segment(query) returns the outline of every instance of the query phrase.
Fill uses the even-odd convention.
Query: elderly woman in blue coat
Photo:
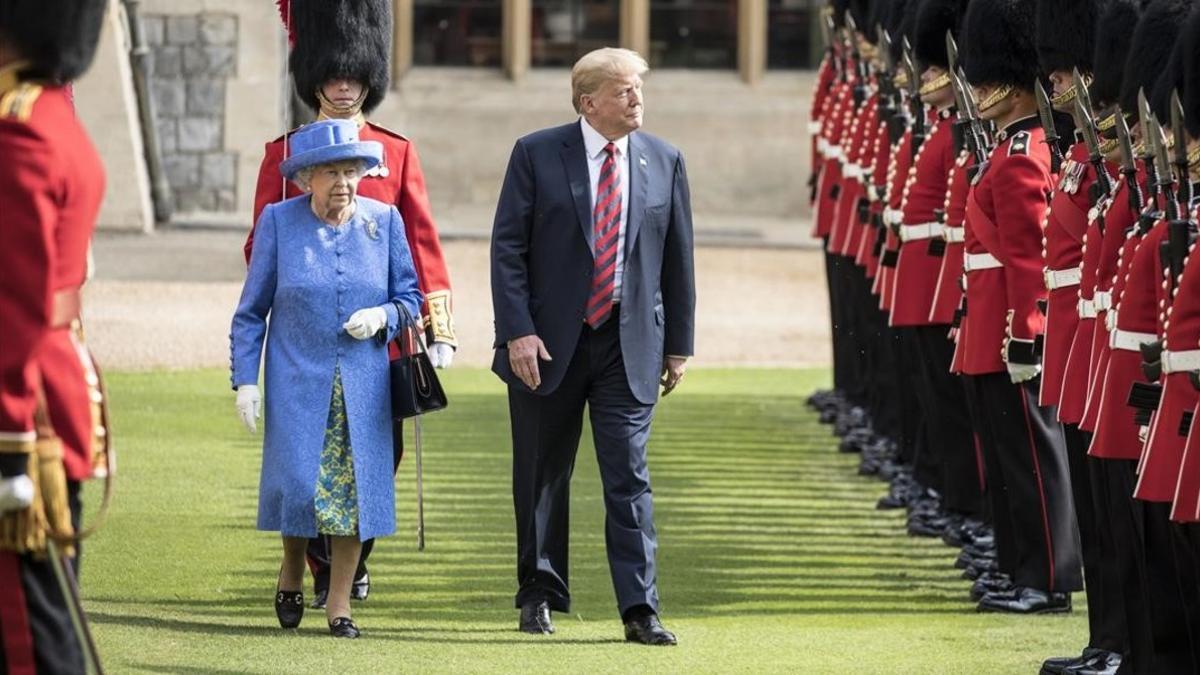
[[[299,184],[306,194],[266,207],[256,226],[256,241],[242,295],[232,322],[232,379],[240,418],[251,432],[256,431],[261,402],[258,386],[260,360],[264,360],[266,413],[257,528],[282,533],[283,559],[275,597],[276,613],[283,628],[298,627],[304,608],[302,589],[306,540],[319,534],[332,538],[332,569],[326,616],[333,636],[356,637],[360,634],[351,617],[349,595],[362,541],[395,531],[392,438],[387,344],[401,327],[400,304],[414,317],[422,301],[400,214],[394,206],[355,195],[360,176],[382,161],[379,142],[359,142],[354,121],[329,119],[309,125],[290,136],[290,155],[280,164],[281,174]]]

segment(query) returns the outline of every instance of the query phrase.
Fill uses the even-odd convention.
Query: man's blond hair
[[[642,76],[650,70],[644,58],[635,51],[622,48],[605,47],[591,51],[580,58],[573,66],[571,75],[572,91],[572,103],[577,113],[581,112],[581,96],[593,94],[607,82],[611,80],[632,75]]]

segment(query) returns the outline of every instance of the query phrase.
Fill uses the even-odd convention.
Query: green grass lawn
[[[884,484],[855,476],[856,458],[837,454],[831,433],[803,405],[803,395],[828,378],[826,371],[774,370],[695,371],[660,407],[650,451],[660,543],[660,586],[665,624],[680,636],[678,648],[649,648],[624,643],[605,560],[600,486],[590,438],[582,443],[572,499],[572,614],[556,615],[557,635],[533,638],[516,632],[509,430],[504,390],[489,372],[453,369],[443,376],[452,406],[425,419],[427,551],[415,551],[414,464],[406,457],[397,480],[399,534],[380,542],[371,561],[373,594],[355,610],[364,638],[346,642],[328,637],[322,612],[310,610],[298,632],[279,630],[271,604],[281,550],[276,536],[254,530],[261,438],[245,432],[237,421],[225,371],[210,371],[109,375],[120,460],[116,502],[110,522],[86,547],[82,570],[85,600],[102,655],[110,672],[578,672],[1034,673],[1044,656],[1077,652],[1086,636],[1085,615],[1020,618],[976,614],[952,562],[955,552],[938,542],[906,537],[901,514],[873,510]]]

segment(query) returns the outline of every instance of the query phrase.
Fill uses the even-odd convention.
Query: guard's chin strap
[[[358,98],[350,104],[342,105],[338,105],[328,99],[320,88],[315,92],[320,105],[320,115],[324,118],[337,118],[342,119],[353,118],[357,119],[361,117],[361,109],[369,92],[369,88],[364,86]]]

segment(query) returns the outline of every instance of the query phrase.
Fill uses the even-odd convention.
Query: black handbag
[[[419,329],[410,313],[402,303],[394,302],[401,318],[401,327],[395,339],[400,356],[390,362],[390,382],[392,401],[392,417],[397,421],[443,409],[448,405],[446,396],[429,358]]]

